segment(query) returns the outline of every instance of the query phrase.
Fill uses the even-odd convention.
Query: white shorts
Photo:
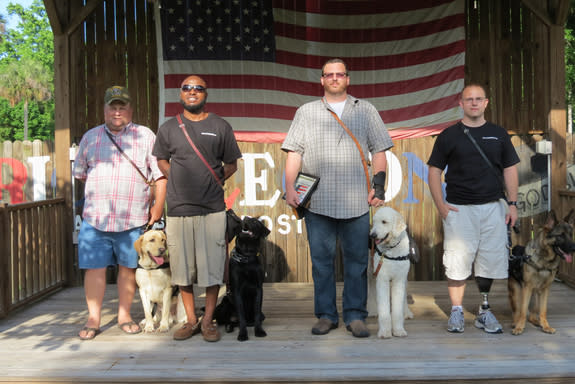
[[[166,226],[167,241],[172,275],[172,285],[188,286],[196,283],[200,287],[208,287],[222,284],[226,260],[226,242],[225,238],[226,220],[226,213],[223,211],[202,216],[180,217],[167,217]]]
[[[447,278],[454,280],[466,280],[472,273],[472,267],[476,276],[495,279],[504,279],[508,277],[508,265],[507,230],[505,222],[505,217],[507,208],[505,200],[479,205],[452,205],[458,208],[459,212],[449,211],[447,218],[443,220],[444,236],[444,248],[443,263]]]

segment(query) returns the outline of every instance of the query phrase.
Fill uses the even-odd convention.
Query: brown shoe
[[[351,332],[354,337],[362,338],[369,337],[370,333],[364,321],[358,319],[353,321],[349,324],[347,325],[346,329]]]
[[[315,335],[324,335],[330,332],[330,330],[334,329],[338,327],[338,324],[331,322],[329,319],[325,318],[320,318],[312,328],[311,333]]]
[[[216,322],[214,320],[211,324],[206,327],[202,327],[201,331],[203,336],[204,340],[210,342],[216,342],[220,340],[221,336],[220,332],[218,331],[218,327]]]
[[[175,340],[185,340],[197,334],[201,331],[201,323],[199,319],[195,325],[189,324],[191,323],[186,323],[178,330],[174,333],[173,338]]]

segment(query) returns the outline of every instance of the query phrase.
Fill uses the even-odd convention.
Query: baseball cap
[[[126,104],[131,102],[131,97],[126,87],[118,86],[112,86],[106,90],[104,101],[108,105],[114,101],[119,101]]]

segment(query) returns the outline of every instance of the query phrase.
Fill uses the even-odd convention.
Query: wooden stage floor
[[[373,335],[366,339],[356,339],[342,326],[325,336],[312,336],[310,330],[315,321],[313,316],[312,285],[291,283],[266,284],[264,304],[266,338],[253,338],[253,329],[249,328],[250,340],[242,343],[236,340],[237,332],[223,335],[221,342],[207,343],[198,335],[186,341],[173,341],[172,334],[152,334],[124,335],[115,324],[116,301],[115,286],[108,287],[104,308],[103,332],[91,341],[80,341],[76,335],[85,322],[86,313],[82,287],[69,288],[0,321],[0,382],[72,382],[76,383],[117,382],[208,382],[217,383],[248,382],[252,383],[295,382],[331,383],[336,382],[367,382],[416,383],[420,382],[501,383],[529,382],[546,383],[575,383],[575,343],[574,290],[559,282],[553,283],[549,311],[550,324],[558,330],[554,335],[545,334],[529,323],[523,336],[511,336],[510,331],[511,315],[507,299],[506,282],[495,283],[490,299],[493,310],[504,327],[504,334],[487,334],[473,327],[472,321],[480,299],[474,284],[468,287],[466,301],[466,328],[464,334],[449,334],[445,329],[449,304],[445,282],[410,282],[408,290],[410,306],[416,318],[406,322],[407,338],[378,339],[376,318],[369,318],[368,325]],[[135,320],[144,316],[138,299],[133,306]]]

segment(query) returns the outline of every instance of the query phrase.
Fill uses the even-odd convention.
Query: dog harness
[[[409,253],[406,255],[393,258],[388,256],[382,251],[380,250],[379,246],[376,245],[374,248],[377,253],[380,257],[379,262],[376,268],[374,268],[373,275],[376,278],[381,268],[382,264],[384,258],[390,260],[399,261],[408,260],[409,258]],[[397,243],[389,247],[385,247],[384,250],[386,249],[390,249],[394,248],[399,245],[399,244],[403,239],[403,233],[402,235]]]

